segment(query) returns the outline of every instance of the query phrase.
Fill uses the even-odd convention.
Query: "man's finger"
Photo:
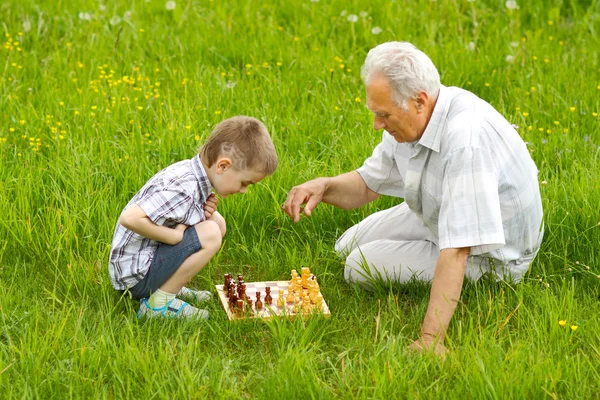
[[[303,210],[304,214],[308,217],[310,217],[312,213],[312,210],[319,204],[319,200],[314,196],[310,196],[312,197],[309,197],[307,202],[306,205]]]

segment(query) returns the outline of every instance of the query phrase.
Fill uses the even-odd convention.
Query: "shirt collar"
[[[422,136],[418,142],[418,144],[429,148],[434,151],[439,152],[442,133],[445,128],[445,124],[443,122],[447,117],[449,106],[451,102],[451,97],[448,88],[441,84],[436,104],[427,126]]]
[[[204,197],[204,200],[208,198],[212,191],[212,186],[211,184],[198,154],[191,160],[192,170],[198,182],[198,186],[201,193]]]

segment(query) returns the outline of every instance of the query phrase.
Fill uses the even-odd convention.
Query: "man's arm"
[[[136,204],[134,204],[125,209],[125,210],[121,215],[119,221],[120,224],[138,234],[149,239],[172,245],[178,244],[183,238],[183,233],[187,227],[186,225],[182,224],[177,225],[174,229],[163,226],[157,225],[151,221],[141,207]]]
[[[431,288],[429,304],[425,318],[422,326],[420,338],[414,342],[411,347],[418,350],[427,349],[436,345],[436,352],[444,352],[443,343],[448,326],[455,310],[461,294],[468,257],[470,252],[470,248],[448,248],[442,250],[438,259]]]
[[[350,209],[360,207],[368,203],[377,199],[380,195],[368,188],[362,177],[355,171],[332,177],[317,178],[295,187],[291,189],[284,204],[283,209],[295,222],[299,222],[301,210],[305,215],[310,216],[314,208],[322,201],[343,209]],[[302,211],[300,206],[303,204],[307,204]]]

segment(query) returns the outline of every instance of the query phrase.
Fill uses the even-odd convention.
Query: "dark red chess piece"
[[[271,289],[270,287],[266,287],[266,294],[264,298],[265,304],[270,305],[271,305],[273,300],[271,294]]]
[[[261,300],[261,292],[256,292],[256,299],[255,306],[256,310],[258,310],[262,309],[263,305],[262,301]]]
[[[245,310],[248,315],[252,315],[254,312],[252,307],[253,303],[252,299],[248,298],[246,298],[246,310]]]

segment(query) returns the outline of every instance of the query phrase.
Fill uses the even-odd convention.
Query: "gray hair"
[[[422,91],[426,92],[431,98],[437,98],[440,87],[440,79],[438,71],[429,57],[409,42],[387,42],[377,46],[369,51],[361,70],[361,76],[366,86],[373,74],[382,74],[389,79],[392,90],[392,97],[398,106],[407,111],[408,101]]]

